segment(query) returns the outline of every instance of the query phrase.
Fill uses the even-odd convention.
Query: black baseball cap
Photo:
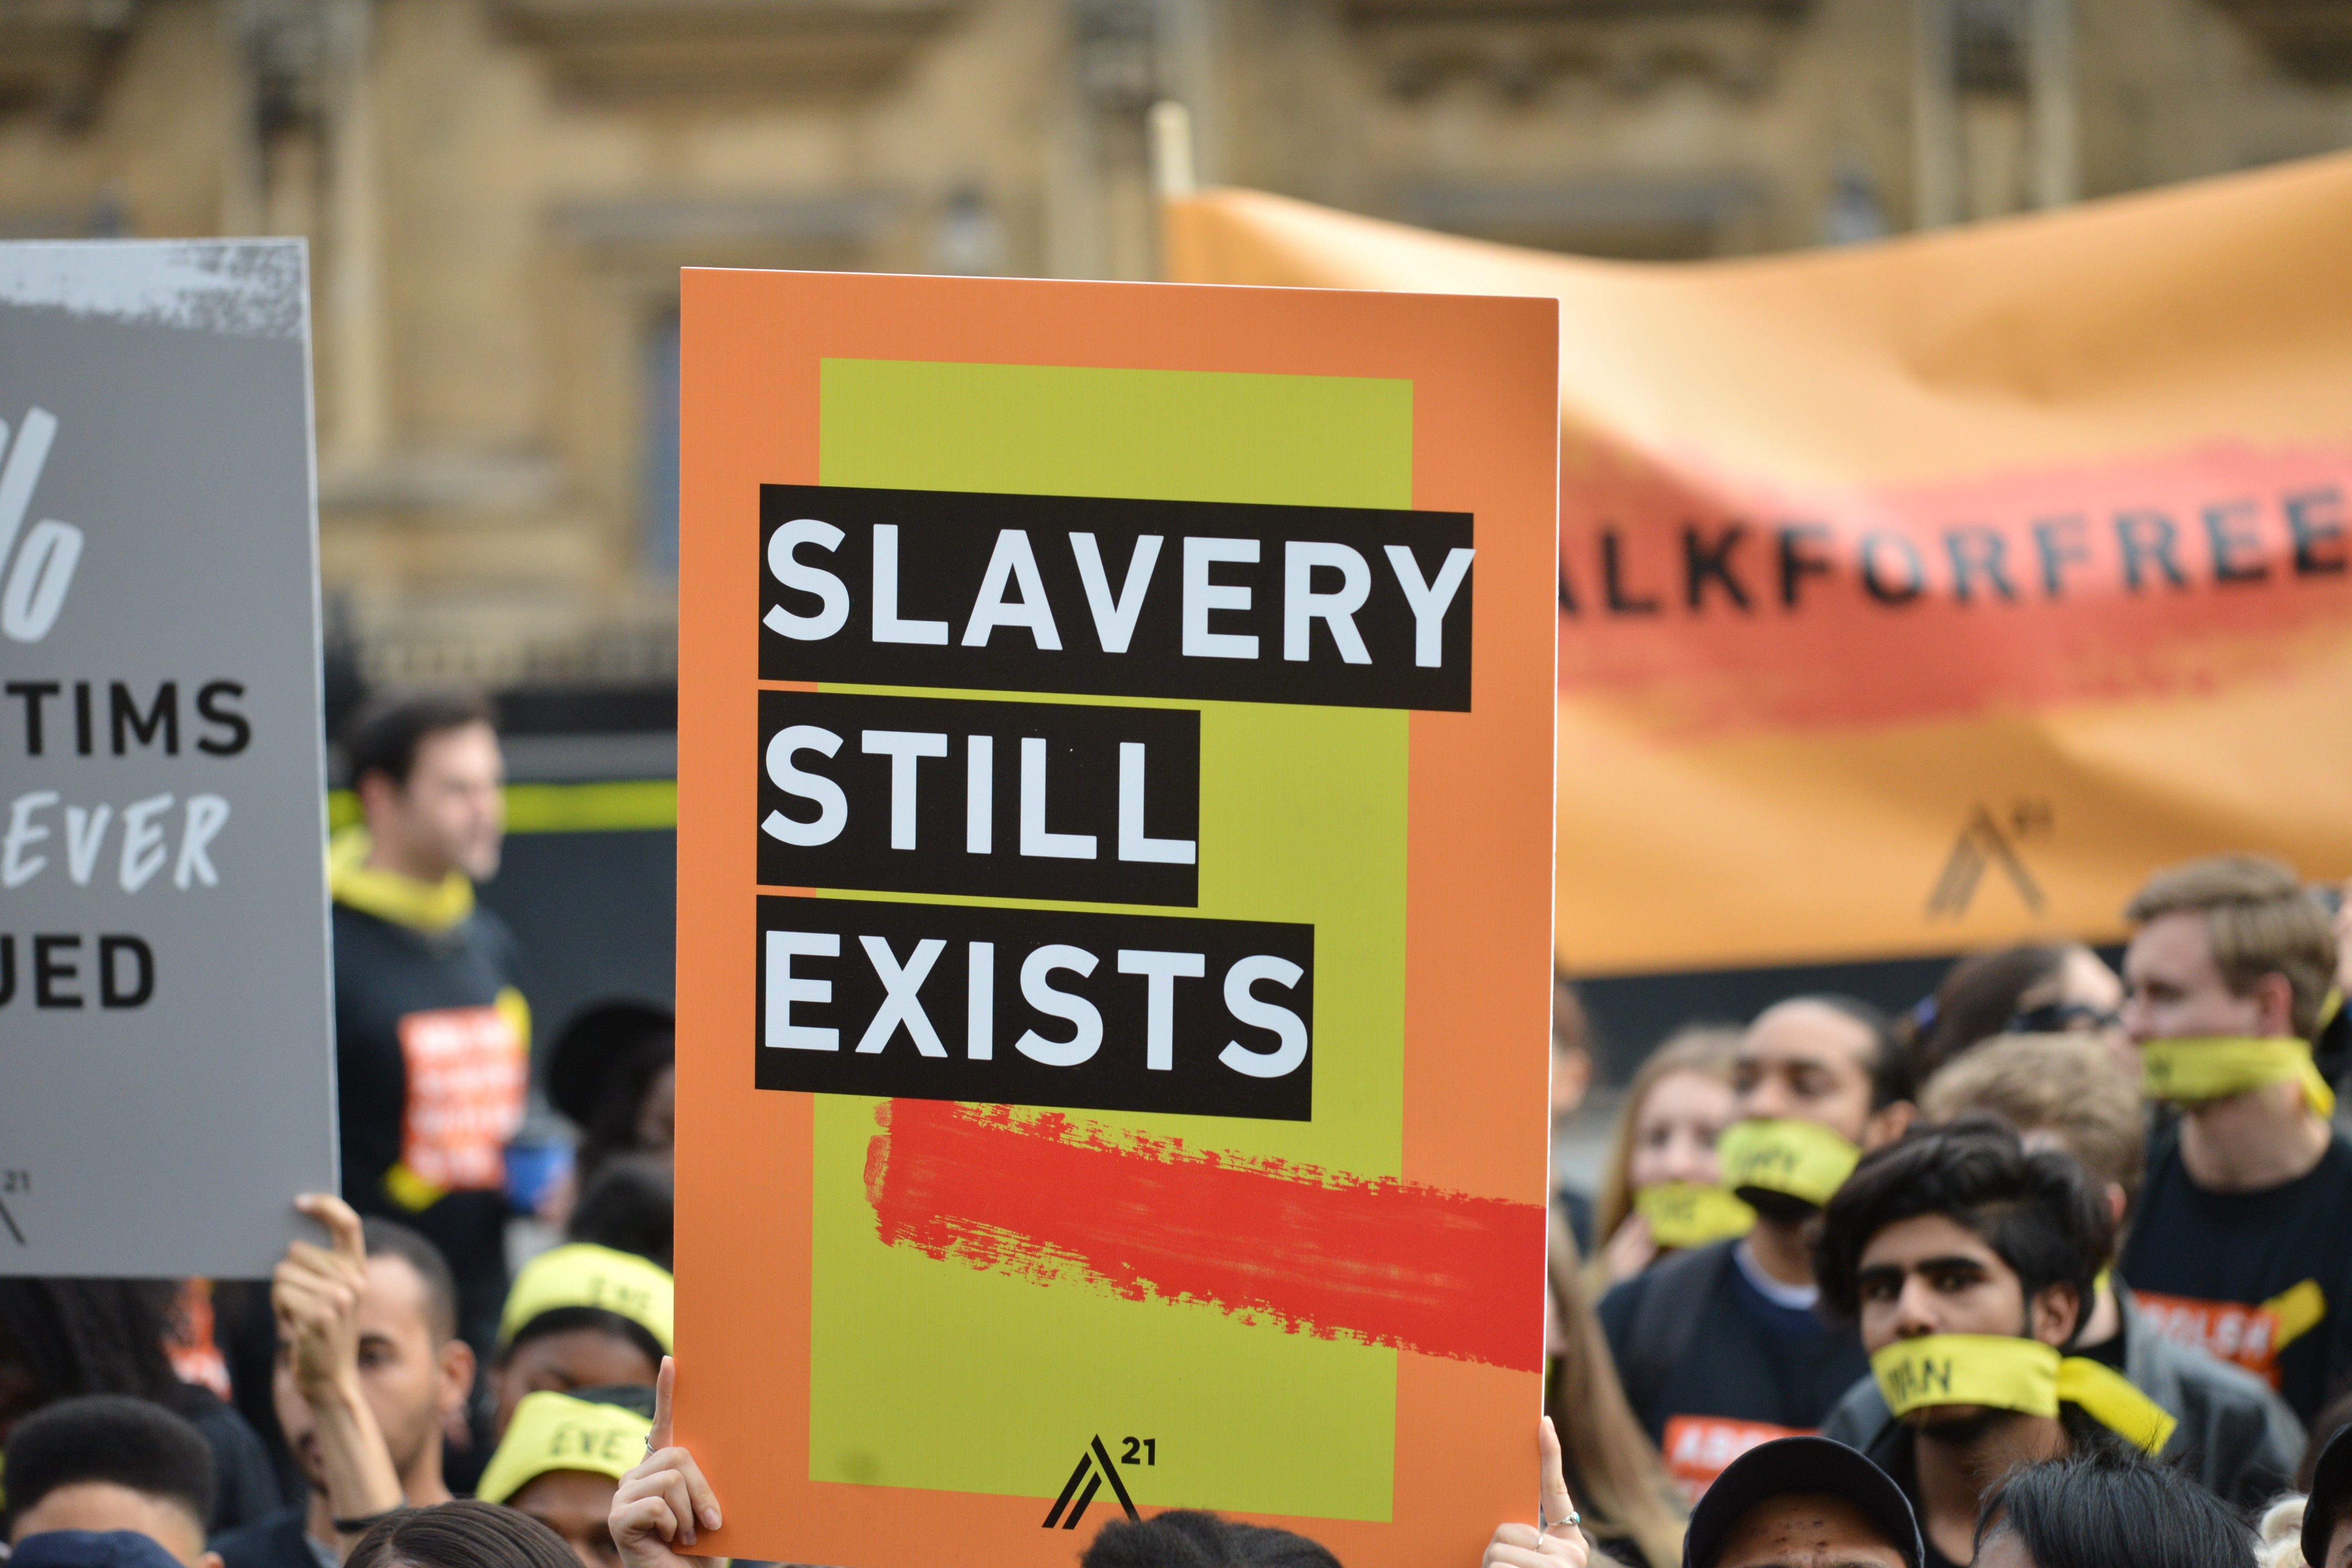
[[[1801,1436],[1772,1440],[1748,1450],[1719,1474],[1693,1510],[1685,1538],[1684,1568],[1713,1568],[1732,1529],[1758,1504],[1772,1497],[1793,1493],[1833,1495],[1853,1503],[1885,1536],[1910,1568],[1922,1568],[1924,1549],[1911,1504],[1895,1482],[1861,1452],[1826,1437]]]
[[[2326,1444],[2316,1462],[2304,1515],[2301,1536],[2304,1561],[2312,1568],[2324,1568],[2331,1536],[2352,1503],[2352,1425],[2337,1429]]]

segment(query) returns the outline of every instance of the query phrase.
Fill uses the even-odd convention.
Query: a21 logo
[[[1077,1464],[1042,1524],[1045,1529],[1074,1530],[1107,1480],[1129,1521],[1138,1523],[1141,1517],[1111,1458],[1102,1437],[1097,1433],[1082,1451]],[[1121,1463],[1156,1466],[1157,1440],[1129,1436],[1124,1439]]]
[[[47,410],[35,405],[27,410],[13,439],[5,420],[0,420],[0,449],[5,449],[5,462],[0,462],[0,633],[19,643],[37,643],[48,634],[62,608],[82,551],[83,534],[77,526],[54,519],[42,519],[27,530],[21,527],[58,427],[58,418]]]

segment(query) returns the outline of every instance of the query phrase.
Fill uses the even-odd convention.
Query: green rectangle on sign
[[[823,1095],[815,1110],[810,1435],[812,1479],[1052,1498],[1091,1437],[1150,1439],[1150,1464],[1119,1468],[1139,1504],[1376,1521],[1391,1516],[1396,1352],[1191,1300],[1130,1300],[1068,1279],[1049,1286],[881,1242],[864,1182],[878,1100]],[[823,364],[819,480],[826,485],[1402,509],[1412,503],[1412,384],[1395,380],[831,359]],[[1079,1120],[1213,1150],[1375,1178],[1401,1173],[1408,714],[1399,710],[1201,703],[1200,917],[1311,922],[1316,936],[1315,1118],[1307,1123],[1087,1111]]]

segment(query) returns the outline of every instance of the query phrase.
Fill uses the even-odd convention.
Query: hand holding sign
[[[672,1416],[676,1362],[666,1355],[661,1363],[656,1387],[656,1409],[646,1459],[621,1479],[607,1522],[626,1568],[685,1568],[690,1561],[672,1547],[690,1547],[696,1542],[698,1520],[703,1529],[718,1530],[723,1521],[717,1498],[688,1451],[672,1445]]]
[[[1540,1528],[1516,1522],[1499,1525],[1482,1559],[1481,1568],[1585,1568],[1591,1548],[1580,1527],[1580,1518],[1564,1481],[1561,1446],[1552,1421],[1548,1415],[1540,1421],[1538,1440],[1541,1475]]]
[[[366,1258],[362,1224],[356,1213],[336,1197],[313,1194],[297,1197],[296,1208],[327,1227],[331,1250],[300,1239],[293,1242],[273,1275],[272,1303],[285,1352],[290,1356],[296,1386],[309,1401],[333,1393],[340,1383],[357,1379],[358,1308],[366,1288]]]
[[[357,1526],[338,1533],[348,1542],[375,1518],[404,1504],[403,1489],[384,1438],[361,1385],[359,1371],[360,1318],[368,1286],[367,1253],[361,1218],[345,1204],[331,1195],[310,1194],[296,1199],[297,1210],[326,1226],[332,1242],[330,1249],[299,1239],[292,1242],[273,1277],[272,1303],[278,1327],[281,1354],[289,1359],[296,1386],[314,1417],[314,1434],[332,1519]]]

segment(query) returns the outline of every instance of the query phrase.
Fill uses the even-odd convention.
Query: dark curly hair
[[[1314,1541],[1286,1531],[1229,1521],[1209,1512],[1178,1509],[1136,1523],[1115,1520],[1105,1525],[1080,1560],[1081,1568],[1341,1568],[1334,1555]]]
[[[1976,1114],[1944,1124],[1915,1127],[1905,1138],[1866,1154],[1826,1206],[1815,1248],[1815,1268],[1823,1303],[1832,1313],[1850,1321],[1857,1313],[1859,1259],[1874,1237],[1892,1224],[1923,1215],[1942,1215],[1975,1233],[2016,1273],[2028,1300],[2053,1284],[2067,1284],[2087,1306],[2093,1280],[2114,1247],[2113,1220],[2098,1187],[2072,1157],[2053,1150],[2028,1152],[2016,1131],[1998,1119]]]
[[[5,1447],[7,1512],[13,1517],[31,1510],[54,1490],[87,1482],[107,1482],[180,1506],[201,1533],[213,1513],[215,1490],[215,1462],[205,1436],[186,1420],[150,1400],[116,1393],[69,1397],[47,1405],[12,1428]]]

